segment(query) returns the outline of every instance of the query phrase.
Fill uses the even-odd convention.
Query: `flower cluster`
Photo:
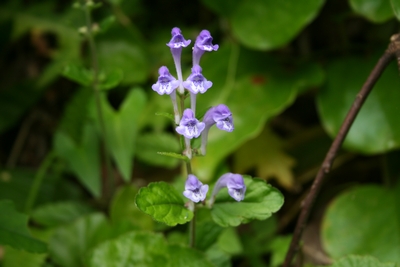
[[[217,51],[220,46],[212,44],[213,39],[209,31],[203,29],[196,39],[192,52],[193,62],[190,74],[184,82],[182,76],[181,59],[182,49],[190,45],[191,41],[184,38],[179,28],[175,27],[171,31],[172,38],[166,45],[170,48],[176,69],[177,79],[171,74],[166,66],[160,67],[158,80],[151,88],[160,95],[168,94],[172,101],[176,126],[176,132],[184,137],[185,145],[184,156],[185,154],[190,161],[193,155],[191,144],[192,139],[197,138],[201,136],[201,142],[200,151],[201,155],[205,156],[209,129],[214,125],[219,129],[224,131],[231,132],[234,130],[233,120],[231,111],[226,105],[222,104],[212,107],[207,111],[200,122],[196,117],[196,100],[197,94],[204,94],[212,87],[213,83],[204,77],[200,63],[201,58],[205,52]],[[218,191],[223,187],[227,187],[229,193],[235,200],[239,201],[243,200],[246,188],[241,175],[228,173],[222,176],[218,182],[214,190],[211,198],[213,202]],[[205,200],[208,189],[208,185],[203,185],[193,174],[189,174],[185,186],[184,196],[196,203]],[[177,102],[177,92],[181,101],[181,107],[184,106],[183,101],[186,95],[190,95],[190,107],[180,111]]]

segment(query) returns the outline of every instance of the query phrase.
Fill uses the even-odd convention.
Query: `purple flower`
[[[169,43],[167,43],[167,47],[168,46],[172,49],[176,49],[184,47],[187,47],[191,42],[191,40],[185,40],[182,34],[180,29],[176,27],[174,27],[171,32],[172,37]]]
[[[215,186],[212,194],[211,199],[210,205],[212,205],[214,202],[217,194],[222,188],[227,187],[229,195],[234,199],[237,201],[241,201],[243,200],[245,196],[246,188],[242,175],[238,174],[228,173],[226,173],[219,178]]]
[[[202,155],[205,155],[209,129],[215,124],[220,129],[231,133],[234,129],[232,114],[228,107],[223,104],[219,105],[214,107],[212,107],[208,110],[204,116],[203,121],[205,124],[205,128],[202,133],[201,142],[201,148],[200,148]]]
[[[204,93],[212,86],[212,82],[211,81],[207,81],[205,77],[202,74],[202,69],[199,65],[195,65],[192,69],[192,73],[191,74],[183,84],[184,87],[194,94],[200,93]]]
[[[196,39],[196,41],[193,50],[193,66],[198,65],[199,65],[200,59],[204,52],[207,51],[217,51],[219,47],[218,45],[213,45],[212,42],[213,39],[208,30],[202,30]]]
[[[209,188],[208,185],[204,185],[198,180],[196,176],[189,174],[185,184],[185,190],[183,193],[184,196],[192,201],[198,203],[196,202],[204,201],[205,198]]]
[[[176,131],[183,136],[188,139],[197,138],[205,128],[205,124],[203,122],[199,122],[194,116],[193,110],[189,109],[185,109],[182,118],[178,127],[176,127]]]
[[[181,55],[182,49],[183,47],[187,47],[191,42],[191,40],[185,40],[179,28],[175,27],[176,28],[173,28],[171,33],[172,37],[169,43],[167,43],[167,46],[169,46],[172,54],[179,82],[179,86],[178,90],[180,94],[184,94],[184,90],[182,84],[183,78],[182,80],[181,59]]]
[[[170,94],[178,87],[180,83],[171,75],[167,67],[163,66],[159,68],[159,75],[157,83],[156,83],[152,85],[152,89],[161,95],[166,94]]]
[[[223,104],[219,104],[218,106],[212,107],[208,110],[204,116],[203,122],[205,123],[208,128],[215,124],[216,124],[217,128],[228,132],[232,132],[234,129],[232,114],[228,107],[227,106]]]

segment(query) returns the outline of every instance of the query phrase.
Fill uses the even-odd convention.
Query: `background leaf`
[[[330,205],[327,210],[323,220],[322,233],[322,238],[325,249],[335,259],[351,254],[366,255],[370,255],[375,257],[382,261],[391,261],[400,264],[400,238],[399,240],[400,226],[399,199],[400,185],[393,189],[388,189],[375,185],[365,185],[352,188],[339,195]]]
[[[14,204],[10,201],[4,200],[0,202],[0,244],[4,245],[8,245],[16,249],[21,249],[30,252],[39,253],[43,253],[47,251],[47,247],[46,244],[32,237],[29,231],[27,226],[28,222],[28,216],[25,215],[16,211]]]
[[[245,176],[244,177],[245,184],[247,188],[244,200],[238,203],[229,196],[227,189],[222,189],[218,194],[214,205],[211,212],[213,220],[218,224],[224,227],[231,226],[237,226],[242,223],[246,223],[255,219],[260,220],[264,220],[270,217],[275,212],[279,210],[283,204],[283,196],[278,190],[267,184],[262,180]]]
[[[82,143],[80,144],[75,143],[73,139],[68,135],[62,132],[57,132],[55,136],[54,144],[56,152],[66,161],[67,161],[71,169],[77,176],[79,180],[95,197],[99,197],[101,192],[101,179],[100,170],[99,147],[99,142],[95,127],[90,124],[86,124],[83,133]]]
[[[110,206],[110,218],[112,223],[123,222],[127,222],[136,228],[140,230],[152,230],[154,227],[154,221],[148,216],[138,209],[135,203],[135,197],[138,191],[136,187],[132,185],[129,185],[121,187],[114,195],[113,199]]]
[[[398,266],[394,263],[383,263],[381,262],[377,259],[371,256],[350,255],[341,259],[334,263],[331,267],[394,267]]]
[[[246,143],[235,152],[234,157],[234,172],[239,173],[244,173],[255,168],[257,176],[264,179],[272,178],[276,178],[279,184],[287,189],[293,189],[294,183],[294,179],[292,171],[295,161],[292,157],[285,153],[282,148],[284,142],[280,137],[276,135],[269,129],[265,128],[263,132],[256,138]]]
[[[384,0],[349,0],[350,5],[355,12],[362,15],[372,21],[376,23],[380,23],[384,22],[393,17],[393,12],[390,1]]]
[[[215,84],[205,94],[198,97],[198,107],[208,107],[223,103],[228,106],[232,113],[235,130],[229,133],[215,128],[210,129],[207,147],[207,155],[203,157],[197,157],[192,160],[192,165],[195,173],[204,181],[209,181],[213,179],[213,175],[218,165],[222,160],[248,140],[258,135],[264,127],[266,120],[279,113],[294,101],[298,90],[303,90],[307,87],[318,85],[323,81],[323,74],[319,67],[312,65],[306,65],[300,70],[293,72],[277,68],[278,62],[272,57],[263,55],[233,46],[221,46],[217,54],[206,55],[202,64],[204,76]],[[229,68],[229,58],[240,52],[238,60],[242,63],[237,66],[238,78],[228,76],[228,82],[224,82]],[[255,64],[261,60],[262,64]]]
[[[287,43],[297,35],[307,24],[311,22],[318,13],[324,2],[323,0],[305,0],[301,1],[293,0],[280,1],[268,0],[247,0],[241,2],[233,13],[231,19],[233,33],[238,38],[240,42],[249,47],[254,49],[267,50],[282,46]]]
[[[191,211],[184,207],[184,202],[181,196],[173,186],[165,182],[158,182],[154,183],[150,183],[147,187],[142,187],[136,197],[135,201],[138,208],[147,214],[153,217],[154,220],[167,224],[169,226],[174,226],[178,224],[183,224],[189,221],[193,218],[193,214]]]
[[[351,128],[344,142],[345,147],[356,151],[369,154],[380,153],[400,147],[400,127],[398,123],[398,107],[397,103],[394,99],[400,98],[400,91],[396,89],[400,87],[400,79],[398,79],[398,70],[395,64],[390,64],[378,81],[362,108]],[[332,62],[327,68],[327,83],[325,88],[318,94],[317,101],[320,116],[324,126],[327,131],[332,137],[336,135],[342,123],[358,92],[368,76],[370,71],[377,61],[377,57],[373,56],[366,59],[351,57],[339,59]],[[349,79],[348,73],[348,69],[352,69],[351,79]]]
[[[115,162],[122,175],[123,179],[127,182],[131,179],[131,175],[133,167],[133,158],[135,151],[136,136],[139,129],[138,126],[138,122],[146,103],[146,96],[141,89],[136,88],[131,90],[124,100],[117,112],[104,97],[102,100],[102,107],[108,146]],[[92,105],[92,115],[96,121],[98,130],[100,131],[100,124],[94,105]]]
[[[50,203],[39,207],[33,211],[31,216],[34,222],[47,227],[53,227],[72,222],[79,217],[83,215],[87,214],[93,210],[91,208],[81,203],[69,201],[68,202]]]
[[[98,246],[88,258],[88,267],[106,267],[110,266],[121,267],[126,267],[141,266],[146,267],[165,266],[168,261],[168,246],[161,233],[133,232],[120,236],[119,238],[106,242],[103,244]]]
[[[137,153],[136,157],[140,160],[151,165],[167,167],[168,168],[174,168],[179,164],[179,160],[174,158],[158,154],[157,152],[161,152],[165,151],[168,152],[179,153],[180,147],[179,141],[177,139],[174,135],[167,133],[146,133],[138,136],[137,143]]]

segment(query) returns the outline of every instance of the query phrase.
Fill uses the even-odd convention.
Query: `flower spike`
[[[213,45],[212,42],[213,38],[208,30],[202,30],[196,39],[196,41],[193,50],[193,66],[198,65],[199,65],[200,59],[204,52],[207,51],[217,51],[219,47],[218,45]]]
[[[196,203],[202,201],[204,201],[205,198],[209,188],[208,185],[204,185],[198,180],[196,176],[189,174],[185,184],[185,190],[183,193],[184,196],[189,199]]]
[[[205,128],[202,133],[201,141],[201,152],[204,156],[206,153],[206,148],[208,136],[209,129],[216,123],[217,128],[231,133],[234,129],[232,114],[228,107],[223,104],[219,105],[214,107],[212,107],[208,110],[204,116],[203,121],[205,124]]]
[[[169,46],[174,60],[174,62],[176,69],[179,82],[179,86],[178,90],[180,94],[184,94],[184,90],[182,85],[183,79],[182,80],[181,59],[181,55],[182,49],[183,47],[187,47],[191,42],[191,40],[185,40],[179,28],[176,27],[172,29],[171,33],[172,37],[169,43],[167,43],[167,46]]]
[[[246,187],[244,183],[243,176],[239,174],[227,173],[226,173],[219,178],[214,188],[212,195],[211,194],[210,206],[212,206],[215,200],[217,194],[222,188],[227,187],[229,195],[234,199],[237,201],[241,201],[245,198]]]

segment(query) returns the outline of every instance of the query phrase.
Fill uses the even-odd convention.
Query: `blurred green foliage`
[[[349,108],[378,58],[386,48],[391,36],[399,30],[400,1],[396,0],[232,0],[173,1],[105,0],[92,13],[99,72],[96,80],[89,46],[85,36],[85,13],[71,1],[4,0],[0,4],[0,132],[2,140],[0,147],[0,267],[161,266],[278,266],[283,262],[300,204],[332,139],[336,134]],[[351,128],[333,171],[311,217],[300,254],[306,267],[330,263],[332,267],[363,266],[400,266],[399,218],[399,150],[400,145],[399,110],[399,78],[397,66],[393,63],[384,72]],[[282,206],[283,198],[280,193],[260,180],[246,180],[252,190],[269,187],[268,195],[256,194],[232,209],[226,194],[218,197],[214,210],[201,209],[197,211],[196,250],[187,247],[186,224],[173,228],[155,222],[137,208],[134,201],[137,192],[150,210],[157,206],[159,199],[146,198],[146,189],[138,189],[152,181],[161,181],[158,191],[174,195],[176,202],[162,201],[164,214],[147,212],[169,225],[187,222],[191,215],[171,216],[173,212],[186,212],[182,197],[169,182],[181,190],[184,184],[180,174],[180,145],[168,116],[173,111],[168,96],[158,96],[150,87],[157,79],[157,69],[164,64],[173,72],[173,61],[167,45],[172,27],[179,27],[187,39],[194,41],[201,29],[209,29],[220,49],[203,56],[202,61],[203,75],[214,84],[206,94],[198,96],[197,117],[201,117],[210,106],[223,103],[233,112],[235,131],[229,134],[210,129],[207,156],[194,158],[193,171],[204,182],[212,183],[222,173],[231,171],[250,174],[270,181],[284,193],[285,204],[277,215],[270,216]],[[106,132],[102,132],[92,87],[97,82],[104,114]],[[112,160],[112,184],[107,180],[103,144],[104,138]],[[187,48],[181,55],[185,79],[190,73],[191,49]],[[47,153],[55,153],[49,165],[42,163]],[[260,220],[234,228],[229,228],[256,218]],[[171,152],[171,158],[156,152]]]

